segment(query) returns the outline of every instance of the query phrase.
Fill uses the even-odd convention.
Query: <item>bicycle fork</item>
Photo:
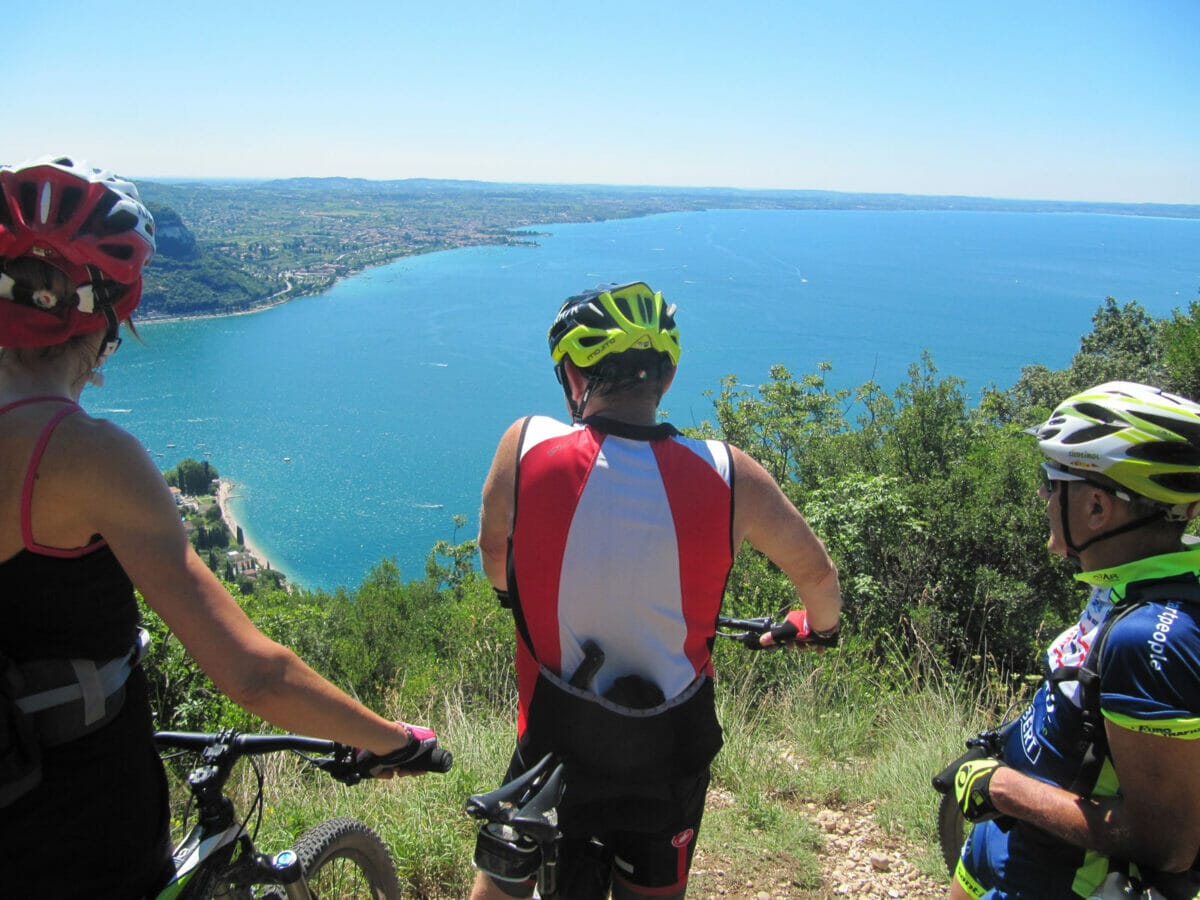
[[[228,872],[229,883],[235,887],[248,887],[252,885],[275,884],[282,886],[288,900],[314,900],[305,878],[301,862],[297,854],[291,849],[285,849],[271,858],[248,848],[250,852],[245,853]],[[214,894],[214,900],[221,900],[222,894]]]

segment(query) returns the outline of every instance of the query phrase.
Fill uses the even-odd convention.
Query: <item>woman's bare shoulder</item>
[[[161,479],[161,474],[138,439],[129,432],[109,420],[95,417],[81,411],[67,417],[60,422],[47,446],[44,464],[52,467],[55,475],[67,481],[85,486],[95,493],[103,493],[107,487],[113,487],[148,478]]]

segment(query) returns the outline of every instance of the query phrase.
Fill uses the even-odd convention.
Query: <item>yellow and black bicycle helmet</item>
[[[1079,471],[1100,473],[1125,488],[1164,507],[1171,518],[1187,518],[1190,506],[1200,500],[1200,404],[1166,391],[1133,382],[1108,382],[1065,399],[1048,420],[1030,431],[1037,437],[1040,451],[1056,463]]]
[[[673,366],[678,364],[680,349],[678,329],[675,323],[675,306],[666,304],[660,292],[654,292],[644,281],[620,285],[612,284],[572,296],[564,302],[548,332],[548,341],[552,359],[557,366],[568,356],[579,369],[591,369],[607,357],[633,350],[650,350],[665,354]]]

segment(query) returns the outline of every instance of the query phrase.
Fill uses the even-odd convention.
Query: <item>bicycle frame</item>
[[[175,849],[173,855],[176,873],[171,882],[156,896],[156,900],[173,900],[180,897],[203,867],[225,869],[236,848],[234,843],[244,836],[248,837],[240,825],[235,825],[214,834],[209,834],[206,826],[196,824]]]
[[[236,821],[233,803],[224,793],[224,786],[236,761],[243,756],[283,751],[333,753],[333,758],[311,760],[333,777],[351,784],[359,780],[352,763],[353,750],[333,742],[293,735],[242,735],[229,731],[216,734],[157,732],[155,741],[164,746],[202,751],[200,764],[189,773],[188,785],[197,809],[197,822],[173,852],[176,872],[174,878],[157,896],[156,900],[184,900],[191,895],[192,888],[212,879],[247,888],[253,884],[274,884],[282,886],[289,900],[313,900],[296,854],[289,848],[270,858],[258,852],[244,822]]]

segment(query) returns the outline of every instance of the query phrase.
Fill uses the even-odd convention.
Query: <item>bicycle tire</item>
[[[353,818],[335,818],[321,822],[304,832],[291,848],[299,858],[306,879],[314,896],[326,900],[400,900],[401,894],[390,850],[376,832],[364,823]]]
[[[941,796],[938,811],[938,839],[943,859],[951,875],[953,875],[957,867],[967,830],[967,823],[952,791]]]

